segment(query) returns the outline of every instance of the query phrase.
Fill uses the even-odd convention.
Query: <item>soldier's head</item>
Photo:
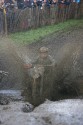
[[[46,58],[48,55],[48,48],[46,47],[41,47],[39,51],[40,53],[40,57],[42,58]]]

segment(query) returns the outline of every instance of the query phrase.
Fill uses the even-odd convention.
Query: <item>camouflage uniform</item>
[[[44,47],[41,47],[40,50],[40,55],[37,59],[33,64],[33,68],[30,69],[30,84],[28,84],[29,82],[27,83],[28,87],[27,89],[28,93],[27,94],[32,97],[32,102],[30,103],[34,103],[32,104],[37,105],[41,103],[47,98],[47,99],[51,99],[52,97],[52,91],[54,79],[54,70],[55,62],[49,54],[48,56],[48,48]],[[28,94],[29,92],[30,91],[30,94]],[[31,101],[29,100],[28,100],[29,102]],[[41,57],[44,56],[46,57]],[[26,97],[28,98],[27,95]],[[29,89],[30,87],[30,90]]]

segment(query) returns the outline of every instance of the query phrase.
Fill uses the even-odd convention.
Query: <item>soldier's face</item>
[[[46,53],[40,53],[40,57],[43,59],[47,57],[48,56],[48,52],[44,52]]]

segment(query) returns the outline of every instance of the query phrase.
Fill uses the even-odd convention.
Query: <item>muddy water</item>
[[[0,69],[5,71],[9,72],[8,80],[7,78],[4,78],[2,82],[0,84],[0,89],[9,89],[8,92],[9,94],[10,89],[22,89],[23,77],[24,77],[23,68],[23,63],[28,63],[32,61],[37,57],[39,48],[42,46],[45,46],[49,48],[49,54],[53,56],[53,57],[56,61],[57,65],[56,74],[58,73],[58,77],[55,78],[59,80],[58,83],[62,83],[60,85],[63,83],[61,82],[70,83],[72,78],[72,80],[75,80],[77,74],[78,77],[79,76],[83,74],[83,43],[83,29],[81,28],[82,29],[77,29],[70,31],[66,33],[62,33],[56,36],[54,34],[41,40],[41,42],[30,44],[32,45],[22,47],[10,44],[11,40],[10,42],[9,39],[0,39]],[[68,73],[68,77],[64,80],[62,81],[63,78],[66,73]],[[11,91],[11,93],[15,95],[14,91]],[[5,92],[4,93],[5,95]]]
[[[22,90],[0,90],[0,97],[5,97],[10,100],[16,101],[17,100],[22,100],[21,91]]]

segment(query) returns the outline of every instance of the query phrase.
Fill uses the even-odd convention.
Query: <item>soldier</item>
[[[33,104],[36,105],[40,104],[41,103],[47,98],[47,99],[51,99],[52,97],[52,90],[54,79],[54,72],[53,74],[54,70],[55,62],[49,54],[48,56],[48,48],[44,47],[41,47],[39,51],[39,56],[35,62],[31,64],[26,65],[26,68],[30,69],[29,70],[29,74],[32,80],[30,81],[33,82],[29,84],[27,89],[28,93],[29,92],[28,87],[31,90],[31,95],[33,100]],[[27,95],[25,98],[27,97],[28,99]],[[30,97],[30,94],[29,95]]]

